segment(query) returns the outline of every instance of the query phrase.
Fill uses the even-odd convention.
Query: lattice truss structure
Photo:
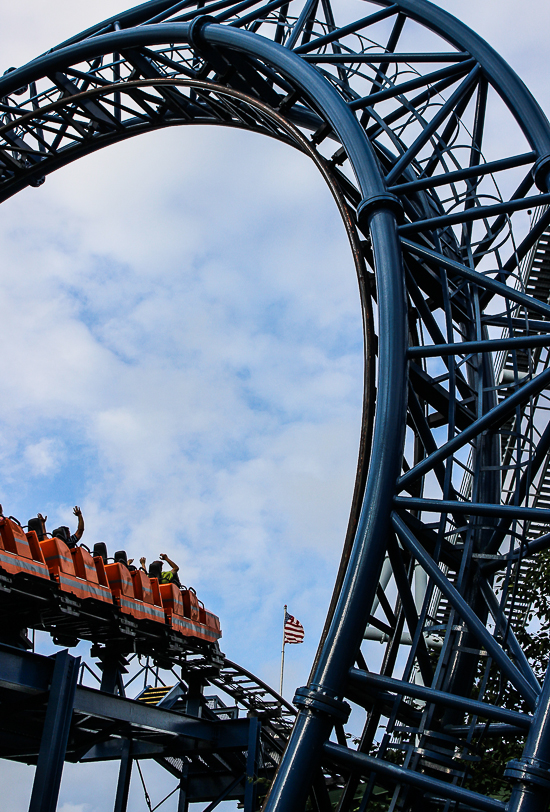
[[[550,431],[548,416],[548,228],[550,224],[550,124],[522,82],[482,39],[447,13],[423,0],[371,0],[357,4],[319,0],[211,2],[152,0],[76,36],[0,79],[0,199],[29,185],[39,186],[50,172],[96,149],[157,128],[190,124],[213,124],[246,129],[281,140],[312,158],[329,185],[345,225],[356,267],[364,319],[365,395],[358,470],[347,537],[330,611],[308,686],[297,691],[298,718],[265,808],[270,812],[303,812],[308,796],[316,809],[378,809],[380,787],[391,810],[468,808],[501,810],[505,802],[468,789],[469,769],[481,742],[506,732],[525,744],[522,757],[508,766],[502,786],[512,786],[509,810],[544,809],[550,780],[547,720],[550,685],[540,685],[516,636],[526,614],[515,598],[527,561],[550,544],[548,499]],[[387,641],[380,666],[365,661],[364,636]],[[355,742],[344,733],[350,706],[354,704],[353,727],[365,723]],[[504,707],[507,685],[520,697],[514,709]],[[490,695],[490,675],[496,675],[501,690]]]
[[[63,761],[86,763],[120,761],[114,805],[115,812],[126,812],[131,778],[149,809],[166,809],[165,803],[175,794],[178,810],[186,809],[190,803],[215,806],[223,800],[239,801],[246,812],[255,812],[259,798],[265,796],[284,749],[297,711],[254,675],[229,660],[188,652],[158,666],[158,659],[135,654],[124,656],[110,648],[94,651],[95,662],[82,661],[63,649],[52,658],[0,644],[0,756],[37,765],[29,808],[34,812],[53,812],[56,808]],[[150,782],[150,770],[140,764],[154,761],[167,772],[163,781]]]

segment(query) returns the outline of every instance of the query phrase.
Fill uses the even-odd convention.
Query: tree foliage
[[[550,551],[545,551],[534,558],[517,584],[516,603],[528,606],[524,619],[514,630],[520,644],[537,678],[542,682],[548,666],[550,650]],[[500,738],[482,735],[476,741],[473,753],[479,759],[470,767],[467,787],[475,791],[505,801],[510,797],[511,785],[504,778],[504,772],[508,762],[521,756],[525,738],[508,736]],[[528,708],[516,689],[509,683],[503,685],[500,673],[495,667],[491,667],[483,700],[511,709],[526,712]],[[484,676],[480,673],[477,690]],[[505,579],[503,575],[496,587]],[[515,572],[509,580],[513,583]]]

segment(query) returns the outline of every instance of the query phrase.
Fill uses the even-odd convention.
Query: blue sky
[[[70,523],[74,503],[84,508],[87,544],[101,540],[136,557],[166,552],[181,565],[182,577],[222,619],[224,652],[274,685],[278,682],[283,603],[305,624],[306,642],[287,651],[286,694],[306,680],[327,605],[345,531],[354,478],[360,421],[362,377],[360,312],[353,266],[335,207],[314,167],[292,149],[257,136],[218,129],[183,128],[140,137],[77,162],[3,204],[0,226],[3,369],[3,396],[0,402],[0,503],[23,522],[38,511],[49,514],[49,527]],[[439,2],[485,36],[511,63],[549,112],[547,37],[550,9],[544,1]],[[86,4],[22,0],[1,9],[2,73],[123,7],[109,0]],[[61,812],[96,812],[113,799],[114,770],[104,769],[104,783],[91,798],[82,789],[95,780],[93,770],[68,767],[61,797]],[[0,765],[2,776],[11,775],[6,812],[25,810],[31,773],[24,767]],[[136,812],[146,805],[135,797]]]

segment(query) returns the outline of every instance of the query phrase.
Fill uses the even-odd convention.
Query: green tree
[[[542,682],[547,669],[550,655],[550,551],[545,551],[534,558],[519,580],[516,595],[516,604],[529,606],[522,621],[514,631],[537,678]],[[508,736],[500,738],[482,735],[477,740],[473,754],[477,760],[469,768],[468,788],[503,801],[509,800],[512,785],[502,777],[508,761],[521,757],[525,738]],[[503,686],[500,674],[496,668],[491,667],[484,697],[485,701],[496,703],[513,710],[524,711],[528,710],[519,693],[508,683]],[[504,575],[497,582],[497,587],[502,585]],[[513,584],[515,571],[509,581]],[[481,672],[476,691],[482,678]]]

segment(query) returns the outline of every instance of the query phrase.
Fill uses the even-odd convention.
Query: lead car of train
[[[40,541],[34,529],[27,533],[13,517],[0,516],[0,571],[12,576],[21,576],[28,580],[55,582],[56,588],[62,595],[77,598],[89,606],[93,604],[116,606],[121,615],[133,621],[161,624],[187,639],[192,639],[215,643],[222,635],[219,618],[205,608],[193,589],[179,589],[172,583],[162,584],[141,570],[131,570],[121,561],[108,561],[104,545],[97,545],[92,555],[84,545],[71,548],[60,538],[47,538]],[[98,547],[102,554],[95,554]]]

